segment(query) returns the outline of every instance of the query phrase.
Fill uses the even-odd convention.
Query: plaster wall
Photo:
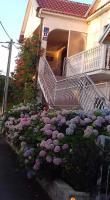
[[[31,36],[32,34],[40,24],[40,20],[41,22],[40,17],[39,19],[36,15],[36,11],[33,5],[31,5],[30,11],[27,23],[26,28],[24,35],[25,38],[27,38]]]
[[[94,47],[98,45],[99,45],[99,40],[104,31],[104,27],[110,23],[110,10],[108,10],[108,11],[104,13],[98,17],[88,23],[88,31],[87,44],[86,49],[89,49]]]
[[[79,18],[74,18],[66,16],[66,17],[62,15],[62,16],[57,15],[59,14],[54,15],[50,14],[43,14],[42,17],[44,18],[43,23],[43,27],[47,27],[49,28],[49,32],[56,29],[65,30],[70,30],[79,32],[83,33],[87,33],[88,26],[86,21],[81,21],[81,19]],[[43,41],[42,39],[42,47],[46,49],[47,41]],[[43,32],[42,35],[43,37]]]

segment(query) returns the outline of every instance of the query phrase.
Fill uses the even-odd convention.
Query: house
[[[20,42],[25,38],[30,37],[34,32],[38,32],[41,42],[41,48],[44,49],[44,56],[41,57],[39,64],[39,75],[38,79],[40,87],[47,102],[50,106],[59,107],[67,107],[82,108],[85,110],[89,110],[95,107],[100,108],[106,104],[105,106],[109,106],[110,94],[110,48],[109,44],[110,40],[110,0],[94,0],[91,5],[68,0],[29,0],[28,3],[23,23],[20,36]]]

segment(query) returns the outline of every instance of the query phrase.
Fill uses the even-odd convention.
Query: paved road
[[[24,173],[19,170],[18,169],[18,164],[16,156],[9,146],[1,136],[0,139],[0,200],[45,200],[50,200],[49,198],[38,184],[28,180],[27,179]]]

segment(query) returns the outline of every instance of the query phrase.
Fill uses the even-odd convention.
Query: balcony
[[[81,52],[77,54],[67,58],[66,63],[65,72],[67,77],[83,73],[86,73],[91,76],[91,78],[95,81],[106,81],[110,79],[110,46],[102,44],[94,48],[90,49],[86,51]]]

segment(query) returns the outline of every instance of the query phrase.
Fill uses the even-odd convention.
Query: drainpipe
[[[40,18],[41,22],[40,25],[39,38],[39,44],[40,42],[39,47],[39,51],[41,51],[41,45],[42,37],[43,23],[43,19],[44,18],[40,17],[40,14],[42,11],[42,9],[38,8],[36,11],[36,15],[39,19]],[[37,79],[38,66],[39,64],[40,54],[38,54],[38,57],[36,65],[36,81]]]

